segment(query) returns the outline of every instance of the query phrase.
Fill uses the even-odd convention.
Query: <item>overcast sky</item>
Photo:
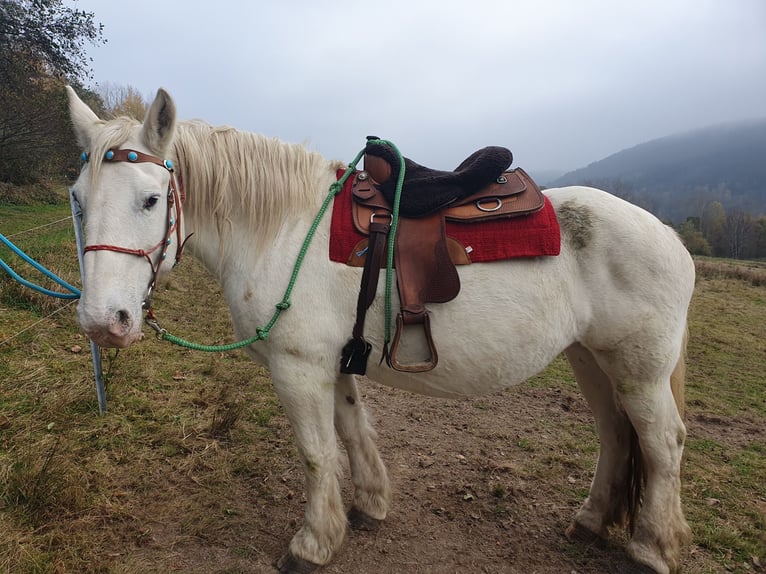
[[[351,161],[369,133],[394,141],[405,155],[432,168],[451,169],[474,150],[487,145],[503,145],[514,151],[514,164],[531,170],[579,168],[620,150],[671,133],[736,120],[766,116],[766,0],[474,0],[461,2],[446,0],[284,0],[280,1],[176,0],[67,0],[69,5],[91,12],[104,27],[105,45],[89,48],[95,82],[132,86],[150,97],[162,85],[174,96],[181,119],[199,118],[304,144],[330,158]]]

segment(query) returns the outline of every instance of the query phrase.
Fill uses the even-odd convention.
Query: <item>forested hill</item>
[[[602,188],[644,207],[666,221],[680,222],[691,216],[700,216],[706,205],[713,201],[719,201],[726,211],[742,211],[755,216],[766,214],[766,118],[709,127],[653,140],[619,152],[580,169],[567,173],[548,185],[548,187],[575,184],[584,184]]]

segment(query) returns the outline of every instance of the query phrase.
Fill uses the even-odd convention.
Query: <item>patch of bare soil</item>
[[[716,416],[710,416],[705,414],[692,412],[687,415],[686,423],[688,435],[700,438],[709,438],[731,446],[742,447],[756,440],[763,441],[766,437],[766,430],[761,422],[745,417],[739,417],[734,421],[730,417]]]
[[[501,395],[462,401],[436,400],[378,387],[368,389],[367,404],[377,418],[382,455],[387,462],[395,490],[391,516],[374,536],[355,532],[329,572],[495,573],[508,572],[605,572],[611,552],[596,555],[568,543],[563,534],[580,501],[562,493],[576,485],[585,490],[591,478],[581,472],[582,454],[563,467],[559,450],[546,452],[546,441],[558,443],[557,430],[545,422],[563,416],[591,425],[586,406],[565,392],[536,389],[514,389]],[[363,563],[367,569],[353,569]]]
[[[625,535],[619,532],[603,547],[588,547],[568,542],[563,533],[588,491],[597,453],[592,417],[581,395],[569,390],[520,387],[498,395],[460,401],[426,398],[363,381],[359,387],[379,435],[378,444],[393,483],[393,500],[389,517],[376,532],[350,532],[338,557],[320,572],[327,574],[546,573],[583,574],[613,572],[624,560]],[[253,476],[239,482],[238,491],[231,491],[225,512],[230,518],[189,536],[189,526],[180,527],[175,516],[152,516],[150,499],[139,520],[147,538],[116,561],[115,572],[274,573],[274,561],[285,551],[290,539],[303,520],[303,478],[294,453],[289,425],[281,418],[281,430],[266,448],[278,450],[280,463],[271,465],[267,474],[257,474],[258,460],[253,460]],[[166,494],[183,505],[195,504],[194,484]],[[684,572],[702,572],[694,548],[684,562]],[[696,417],[692,422],[695,432],[708,432],[711,423]],[[343,482],[345,501],[351,499],[347,468]],[[211,515],[221,513],[221,508],[210,508]]]

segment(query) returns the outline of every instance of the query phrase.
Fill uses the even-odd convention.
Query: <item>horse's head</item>
[[[123,118],[104,122],[67,87],[72,124],[83,151],[83,168],[73,190],[84,214],[86,246],[84,256],[84,285],[78,308],[78,320],[82,330],[98,344],[105,347],[126,347],[141,337],[142,309],[147,303],[158,275],[171,268],[173,260],[180,254],[181,223],[181,201],[173,173],[173,164],[165,161],[171,151],[175,128],[175,106],[168,93],[160,88],[143,124]]]

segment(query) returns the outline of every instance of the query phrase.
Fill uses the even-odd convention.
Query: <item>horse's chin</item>
[[[143,333],[139,331],[140,332],[132,333],[123,336],[119,336],[112,333],[105,333],[101,332],[97,333],[86,333],[99,347],[106,348],[116,348],[121,349],[126,348],[135,342],[143,339]]]

